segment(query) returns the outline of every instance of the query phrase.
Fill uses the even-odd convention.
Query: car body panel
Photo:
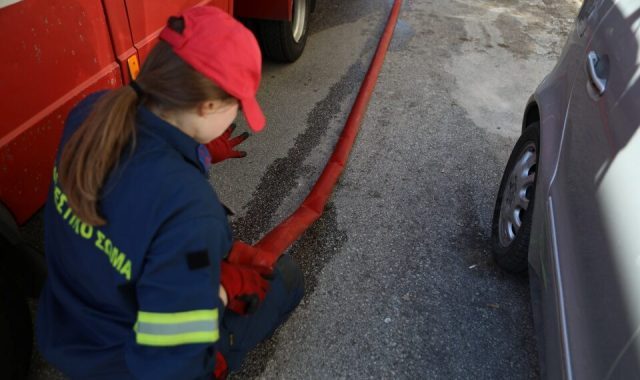
[[[637,195],[640,191],[640,182],[637,175],[640,158],[640,143],[637,131],[640,113],[638,75],[638,1],[588,0],[584,7],[557,66],[539,87],[533,97],[539,108],[541,131],[541,150],[529,254],[532,298],[535,309],[534,318],[538,335],[543,378],[604,378],[625,368],[621,373],[640,374],[638,363],[638,340],[635,334],[639,325],[640,278],[637,274],[640,243],[629,225],[620,222],[624,206],[633,206],[631,215],[637,216],[640,211]],[[591,50],[609,59],[608,86],[602,97],[594,96],[594,88],[586,68],[587,56]],[[620,163],[616,172],[612,168],[617,159]],[[627,152],[619,154],[621,148]]]
[[[555,273],[557,258],[555,244],[555,220],[553,216],[553,200],[549,198],[543,198],[544,191],[540,189],[536,191],[536,200],[545,200],[535,205],[529,250],[530,254],[529,265],[530,263],[529,279],[531,292],[532,306],[537,341],[541,378],[571,378],[571,368],[566,365],[571,362],[570,355],[567,345],[566,330],[563,303],[564,294],[555,290],[563,288],[557,284],[562,279]],[[539,273],[533,270],[534,259],[539,259]]]
[[[552,182],[551,193],[556,202],[555,214],[558,220],[556,233],[558,237],[559,265],[563,280],[564,293],[572,296],[565,299],[569,344],[573,360],[572,365],[576,378],[604,378],[619,353],[633,335],[637,323],[633,321],[629,303],[623,295],[627,287],[616,266],[618,252],[613,246],[612,236],[597,195],[602,176],[608,171],[607,167],[618,150],[612,130],[625,126],[615,126],[612,119],[620,113],[637,112],[623,109],[617,105],[629,81],[629,73],[635,69],[637,54],[636,34],[621,13],[618,4],[610,8],[587,47],[587,51],[579,58],[583,65],[578,71],[567,119],[557,174]],[[597,95],[587,68],[588,53],[594,53],[600,57],[601,62],[609,61],[607,72],[602,72],[607,80],[606,90],[601,97]],[[624,179],[618,186],[626,186]]]
[[[540,152],[538,166],[533,220],[529,252],[529,272],[534,321],[536,328],[541,374],[543,378],[564,378],[571,377],[571,368],[566,365],[571,362],[567,346],[566,331],[562,293],[556,290],[563,288],[558,284],[562,278],[556,273],[557,251],[554,246],[555,234],[552,201],[549,195],[551,182],[556,170],[564,128],[576,74],[579,64],[573,57],[580,55],[585,51],[584,26],[581,32],[575,28],[571,31],[555,67],[544,79],[530,98],[523,121],[523,131],[530,118],[528,114],[533,107],[537,108],[540,126]],[[591,35],[593,28],[586,34]]]

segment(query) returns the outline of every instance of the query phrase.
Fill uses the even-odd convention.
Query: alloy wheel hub
[[[534,143],[529,143],[522,150],[516,163],[513,167],[505,185],[503,190],[499,222],[499,236],[501,245],[505,247],[509,246],[515,239],[522,225],[522,221],[525,214],[528,211],[531,198],[533,195],[531,190],[535,181],[537,157],[537,151]]]

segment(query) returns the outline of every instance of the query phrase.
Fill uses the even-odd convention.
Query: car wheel
[[[259,40],[263,54],[267,57],[280,62],[293,62],[300,57],[306,44],[307,35],[311,9],[312,5],[311,0],[293,0],[292,4],[293,8],[291,21],[259,20],[257,30]]]
[[[529,125],[518,140],[508,160],[501,182],[494,210],[492,226],[492,245],[494,259],[501,268],[513,273],[522,273],[528,268],[528,250],[532,220],[539,151],[540,130],[539,123],[535,122]]]

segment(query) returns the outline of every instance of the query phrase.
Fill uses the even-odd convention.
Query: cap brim
[[[242,110],[246,120],[250,128],[255,132],[259,132],[264,128],[266,121],[265,117],[256,99],[253,96],[252,98],[246,99],[241,100],[242,106]]]

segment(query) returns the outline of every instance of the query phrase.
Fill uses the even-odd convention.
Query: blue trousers
[[[289,255],[283,255],[278,261],[274,269],[274,276],[270,283],[270,288],[263,302],[255,313],[248,315],[239,315],[231,311],[226,310],[221,323],[220,349],[227,362],[230,372],[240,369],[243,360],[249,351],[262,341],[270,337],[277,328],[286,321],[291,313],[299,304],[304,294],[304,283],[302,273],[297,265]]]

